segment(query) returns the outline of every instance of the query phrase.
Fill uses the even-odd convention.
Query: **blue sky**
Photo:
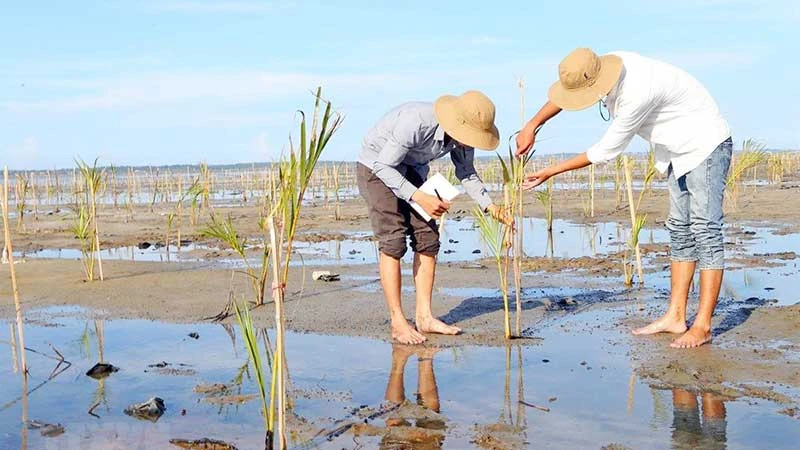
[[[273,160],[286,148],[289,134],[296,129],[295,109],[311,107],[311,90],[319,84],[347,119],[327,151],[326,159],[356,159],[361,137],[382,113],[405,100],[433,100],[440,94],[479,88],[493,98],[498,108],[498,125],[504,140],[520,125],[517,77],[525,77],[528,115],[544,102],[547,87],[556,79],[558,61],[576,46],[592,46],[596,51],[629,50],[675,63],[700,79],[716,98],[738,141],[752,136],[775,148],[800,148],[799,66],[800,10],[790,1],[716,0],[546,2],[384,1],[108,0],[94,2],[53,0],[48,2],[7,2],[0,20],[0,165],[14,169],[68,167],[76,156],[113,164],[224,163]],[[543,130],[539,153],[581,152],[602,134],[605,126],[594,109],[561,115]],[[637,139],[631,148],[640,150],[645,144]]]

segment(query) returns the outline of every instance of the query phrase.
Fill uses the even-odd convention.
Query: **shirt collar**
[[[445,133],[445,132],[442,126],[438,124],[435,132],[434,135],[434,140],[442,142],[444,141]]]

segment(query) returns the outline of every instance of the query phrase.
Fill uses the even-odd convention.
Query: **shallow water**
[[[609,332],[582,333],[568,330],[582,320],[615,320],[625,309],[621,306],[599,312],[586,312],[538,330],[542,345],[443,349],[434,354],[411,354],[402,372],[402,353],[386,343],[369,339],[288,333],[287,357],[296,400],[294,413],[310,422],[309,429],[334,429],[336,420],[353,423],[351,412],[363,406],[379,407],[391,382],[390,395],[414,400],[420,384],[427,387],[418,397],[429,405],[439,404],[443,422],[408,419],[419,427],[444,426],[444,448],[473,448],[477,428],[502,423],[533,448],[598,448],[613,442],[636,448],[695,448],[691,444],[702,440],[714,448],[793,448],[800,436],[797,420],[777,413],[779,406],[768,402],[726,401],[724,418],[702,420],[697,410],[673,408],[673,398],[685,399],[685,393],[653,389],[633,376],[627,354],[630,338]],[[241,448],[258,448],[264,439],[258,400],[235,406],[211,405],[192,390],[197,383],[230,383],[247,361],[238,328],[213,324],[179,325],[137,320],[101,320],[104,358],[122,369],[101,382],[83,375],[98,359],[94,318],[103,314],[80,309],[51,309],[30,313],[26,331],[26,345],[49,355],[52,343],[73,365],[27,396],[27,418],[65,425],[64,435],[43,438],[37,430],[27,430],[27,448],[79,449],[92,448],[171,448],[168,439],[208,437],[227,441]],[[21,448],[21,377],[13,372],[7,342],[0,373],[5,381],[0,390],[0,448]],[[122,411],[130,403],[143,401],[156,394],[164,399],[168,410],[155,424],[125,416]],[[346,433],[329,441],[320,438],[313,445],[291,440],[293,448],[357,448],[379,448],[381,437],[357,437]],[[29,390],[48,378],[56,362],[29,351]],[[181,376],[154,373],[148,365],[165,361],[184,371]],[[256,393],[254,382],[245,374],[240,388],[243,394]],[[521,406],[519,400],[551,408],[549,413]],[[101,400],[94,417],[86,413],[95,400]],[[390,377],[393,359],[402,377]],[[387,424],[384,415],[371,422],[380,428]],[[191,332],[199,333],[199,340],[187,336]],[[404,380],[404,393],[396,387]]]

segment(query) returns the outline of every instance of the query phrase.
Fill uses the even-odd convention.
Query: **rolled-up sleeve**
[[[387,139],[385,145],[381,148],[372,168],[374,174],[398,197],[404,200],[409,201],[417,189],[397,168],[404,160],[409,150],[414,144],[416,133],[411,124],[401,121],[396,128]]]
[[[586,151],[587,157],[592,164],[609,161],[615,158],[623,152],[656,105],[656,102],[649,98],[645,99],[638,98],[633,100],[621,101],[617,108],[617,113],[606,132],[600,140]]]
[[[484,184],[477,174],[474,165],[474,149],[461,147],[455,149],[450,152],[451,159],[455,167],[455,175],[460,180],[462,185],[469,196],[484,210],[490,206],[493,202]]]

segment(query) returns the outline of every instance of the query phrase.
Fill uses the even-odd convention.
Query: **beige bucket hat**
[[[621,58],[615,55],[598,56],[590,48],[577,48],[564,58],[559,65],[559,80],[552,85],[548,93],[549,100],[562,109],[574,111],[584,109],[596,103],[609,93],[619,79],[623,66]]]
[[[499,146],[499,132],[494,123],[495,119],[495,105],[486,95],[478,91],[468,91],[459,96],[447,95],[440,96],[434,103],[434,111],[437,121],[447,134],[462,144],[479,149],[494,150]]]

